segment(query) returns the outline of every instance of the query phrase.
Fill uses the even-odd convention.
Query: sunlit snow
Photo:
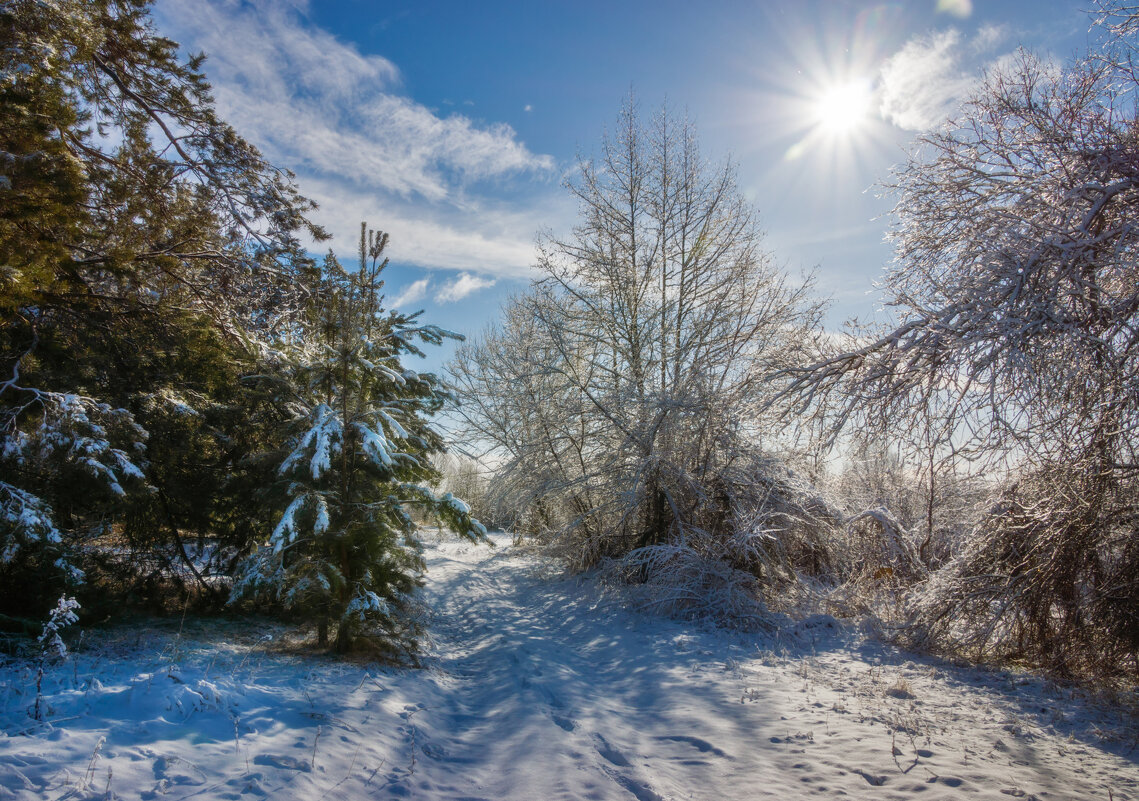
[[[107,632],[92,631],[66,662],[46,668],[41,686],[44,721],[33,720],[38,662],[7,658],[0,667],[0,798],[287,799],[610,799],[991,798],[1139,798],[1135,724],[1118,708],[1095,706],[1073,691],[1028,676],[966,668],[899,652],[840,628],[832,618],[814,618],[774,637],[709,631],[627,611],[591,579],[563,576],[551,563],[512,547],[509,535],[494,534],[495,549],[451,540],[429,546],[427,598],[433,610],[431,647],[424,670],[398,670],[272,650],[283,629],[194,620]]]

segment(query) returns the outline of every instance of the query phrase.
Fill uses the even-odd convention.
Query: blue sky
[[[314,216],[334,234],[333,247],[343,258],[354,255],[361,219],[391,233],[388,301],[425,312],[424,319],[469,335],[494,320],[503,297],[526,288],[538,230],[567,233],[577,211],[561,184],[579,156],[592,154],[631,90],[645,114],[667,105],[696,119],[703,153],[715,162],[730,157],[738,166],[741,187],[759,210],[770,248],[791,273],[815,271],[820,292],[834,300],[828,324],[882,315],[873,285],[892,253],[884,239],[891,203],[874,190],[919,131],[935,124],[967,94],[983,68],[998,63],[1021,45],[1063,63],[1088,45],[1087,0],[921,0],[885,3],[823,0],[793,2],[635,1],[507,2],[320,0],[158,0],[158,29],[191,51],[203,51],[220,113],[277,164],[296,172],[302,191],[322,205]],[[840,97],[865,96],[849,127],[823,125],[820,99],[838,86]],[[436,370],[448,353],[443,350],[423,366]]]

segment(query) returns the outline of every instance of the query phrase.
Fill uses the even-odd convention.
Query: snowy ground
[[[558,577],[537,558],[513,550],[503,536],[495,550],[448,541],[430,548],[428,593],[436,611],[429,668],[416,671],[387,670],[271,652],[254,634],[212,625],[104,635],[43,676],[40,725],[28,714],[35,704],[35,665],[0,664],[0,799],[324,799],[405,798],[466,800],[827,798],[882,799],[1139,799],[1139,730],[1122,707],[1091,706],[1078,696],[1034,679],[954,667],[898,653],[842,632],[821,620],[778,642],[701,630],[623,611],[587,581]]]

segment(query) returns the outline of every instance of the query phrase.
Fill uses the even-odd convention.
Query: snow
[[[298,533],[296,515],[303,507],[309,498],[308,494],[300,494],[291,501],[271,535],[270,540],[274,553],[278,553],[290,544]]]
[[[331,467],[331,459],[340,452],[343,435],[342,423],[333,409],[326,404],[320,403],[311,411],[312,424],[302,437],[296,447],[282,463],[278,471],[280,475],[286,475],[299,463],[305,459],[311,447],[312,453],[309,464],[312,480],[319,480]]]
[[[461,515],[469,515],[471,511],[469,505],[449,492],[446,492],[440,499],[441,503],[451,508],[457,513]]]
[[[365,454],[376,464],[382,466],[389,466],[393,463],[390,453],[390,444],[382,434],[373,430],[365,424],[357,422],[355,426],[361,438],[361,447]]]
[[[10,484],[0,480],[0,522],[11,524],[28,539],[57,543],[61,542],[61,536],[52,519],[52,509],[36,496]],[[0,563],[10,562],[19,550],[19,543],[11,540],[0,557]]]
[[[377,410],[377,413],[392,433],[397,438],[407,440],[408,434],[401,424],[392,416],[383,410]]]
[[[319,535],[327,531],[330,525],[329,509],[323,496],[316,495],[317,507],[317,513],[313,528],[314,535]]]
[[[187,621],[88,634],[64,664],[46,666],[42,683],[44,723],[31,720],[39,661],[8,660],[0,668],[0,799],[386,799],[691,799],[720,798],[985,799],[1139,799],[1136,725],[1124,705],[1097,705],[1076,693],[1028,676],[958,667],[883,647],[820,615],[776,636],[713,631],[628,611],[592,578],[569,577],[495,533],[496,549],[448,540],[429,545],[427,599],[434,612],[426,669],[400,671],[273,649],[283,630],[266,623],[256,632],[222,621]]]
[[[367,590],[354,596],[348,605],[345,615],[346,618],[355,615],[360,622],[366,622],[368,613],[376,613],[382,615],[389,615],[389,608],[387,602],[375,593]]]

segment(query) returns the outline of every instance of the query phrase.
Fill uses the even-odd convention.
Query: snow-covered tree
[[[115,409],[81,395],[30,391],[20,416],[26,425],[16,428],[14,413],[0,420],[7,425],[0,431],[2,437],[0,497],[0,609],[33,610],[62,588],[74,586],[84,580],[77,549],[87,538],[105,533],[114,510],[120,509],[127,490],[145,491],[143,451],[146,435],[127,410]],[[47,497],[57,498],[54,510]],[[58,487],[68,487],[68,493],[58,493]]]
[[[975,95],[946,126],[923,135],[894,177],[896,261],[885,277],[886,298],[899,314],[895,325],[868,332],[800,374],[795,388],[805,400],[828,394],[839,420],[882,426],[937,427],[944,449],[1008,469],[1007,478],[961,553],[931,581],[918,606],[922,636],[941,645],[1038,658],[1065,672],[1139,664],[1139,536],[1135,512],[1139,496],[1139,385],[1139,127],[1134,110],[1139,84],[1116,58],[1085,58],[1065,68],[1023,52],[989,73]]]
[[[452,369],[471,437],[494,448],[498,493],[533,531],[564,538],[581,564],[668,542],[727,541],[761,504],[756,488],[770,463],[763,454],[786,443],[777,412],[762,412],[762,402],[774,389],[766,376],[806,357],[819,311],[806,286],[787,279],[763,244],[755,212],[739,192],[732,165],[712,166],[701,157],[691,123],[664,110],[646,125],[630,101],[596,161],[582,161],[577,177],[566,185],[580,203],[580,222],[568,239],[544,238],[538,254],[539,281],[507,305],[502,324],[459,352]]]
[[[235,368],[298,312],[305,291],[299,275],[311,262],[299,245],[298,235],[324,236],[304,216],[313,205],[297,193],[291,174],[277,169],[216,114],[199,55],[183,58],[177,44],[154,30],[148,0],[11,0],[0,5],[0,374],[0,534],[5,554],[16,541],[26,557],[35,541],[72,554],[96,528],[129,540],[115,549],[165,558],[182,531],[241,530],[233,521],[244,456],[262,447],[255,398],[246,396]],[[31,563],[11,557],[4,589],[25,584],[43,589],[44,595],[0,592],[0,612],[36,619],[47,610],[36,603],[57,597],[61,587],[44,585],[42,572],[21,573]],[[131,492],[115,453],[144,471],[154,492]],[[57,423],[87,443],[55,446],[49,459],[41,446]],[[144,465],[141,428],[155,431]],[[134,586],[129,563],[115,585]],[[83,411],[99,433],[64,408]]]
[[[449,398],[434,376],[402,368],[401,355],[422,353],[418,344],[435,344],[456,336],[436,326],[417,324],[416,316],[382,309],[381,279],[387,235],[362,228],[359,271],[347,272],[330,253],[313,287],[307,320],[280,349],[278,370],[295,416],[286,454],[278,469],[286,505],[267,542],[248,558],[231,595],[235,602],[246,598],[267,602],[317,624],[320,644],[326,644],[331,625],[336,627],[336,650],[345,652],[359,639],[404,655],[413,651],[416,631],[412,597],[424,568],[417,531],[408,507],[419,507],[473,542],[485,539],[485,530],[462,501],[448,493],[438,497],[429,486],[440,477],[430,458],[443,450],[443,441],[427,421]]]

